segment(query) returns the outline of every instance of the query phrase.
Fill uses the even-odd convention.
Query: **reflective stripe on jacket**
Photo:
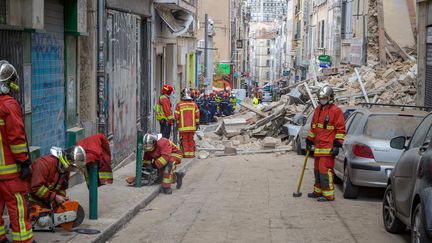
[[[310,129],[308,134],[308,138],[314,142],[315,149],[314,156],[329,156],[333,147],[333,142],[337,139],[342,144],[345,137],[345,123],[343,113],[341,109],[333,104],[328,105],[324,106],[319,105],[315,110],[313,116]]]
[[[52,155],[48,155],[39,158],[32,163],[32,174],[30,186],[30,192],[32,201],[52,202],[57,194],[64,196],[66,196],[66,190],[68,187],[68,182],[70,173],[68,172],[61,174],[58,170],[58,159]]]
[[[158,140],[154,150],[145,152],[143,156],[143,164],[149,164],[153,159],[156,166],[159,169],[165,166],[168,162],[175,162],[176,164],[180,164],[182,157],[183,152],[180,149],[180,148],[171,141],[170,140],[165,138],[162,138]]]
[[[168,122],[172,122],[174,118],[171,109],[171,104],[170,100],[168,96],[163,94],[163,95],[160,96],[156,105],[156,119],[159,121],[163,120],[167,120]]]
[[[24,125],[23,123],[20,106],[15,99],[8,95],[0,95],[0,180],[12,179],[18,177],[20,169],[17,163],[27,161],[29,158],[27,147]]]
[[[191,101],[181,101],[176,105],[175,118],[178,123],[178,128],[179,132],[185,132],[196,131],[196,125],[199,124],[200,114],[199,109],[195,102]]]

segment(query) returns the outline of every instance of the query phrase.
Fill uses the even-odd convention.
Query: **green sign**
[[[328,55],[320,55],[318,58],[319,61],[324,62],[330,62],[331,61],[331,57]]]
[[[217,65],[217,72],[223,75],[229,75],[231,70],[231,65],[226,63],[221,63]]]

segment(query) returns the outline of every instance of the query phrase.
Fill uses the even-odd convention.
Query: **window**
[[[428,115],[418,127],[414,133],[410,143],[410,149],[420,147],[424,142],[426,138],[426,135],[430,129],[432,122],[432,115]]]
[[[266,67],[270,67],[270,60],[266,60]]]
[[[271,54],[270,49],[271,48],[267,48],[267,55],[270,55]]]
[[[359,113],[353,114],[356,116],[354,116],[352,121],[348,129],[347,134],[354,134],[355,131],[359,125],[364,115],[365,114]]]
[[[266,74],[266,78],[267,80],[270,79],[270,72],[267,71]]]
[[[378,115],[370,115],[365,127],[364,134],[367,136],[379,139],[389,140],[395,137],[402,136],[406,137],[411,136],[423,118],[420,116],[414,116],[388,115]]]
[[[270,40],[267,40],[267,46],[270,46],[271,42]]]
[[[325,29],[325,27],[324,20],[320,21],[319,20],[318,31],[318,47],[320,48],[324,48]]]

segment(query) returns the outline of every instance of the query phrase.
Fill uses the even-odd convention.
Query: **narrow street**
[[[342,198],[340,185],[336,190],[336,201],[329,203],[319,203],[312,199],[307,198],[307,192],[311,189],[313,178],[312,170],[313,162],[310,158],[302,187],[303,197],[293,199],[292,194],[296,187],[304,157],[296,155],[291,152],[284,154],[264,154],[213,158],[196,161],[185,178],[184,187],[180,190],[174,190],[172,195],[160,195],[114,236],[110,242],[369,242],[409,242],[409,233],[393,235],[386,232],[382,223],[381,200],[383,191],[373,189],[363,190],[357,200],[347,200]]]

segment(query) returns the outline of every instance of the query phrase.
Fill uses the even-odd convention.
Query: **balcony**
[[[195,13],[196,11],[196,6],[197,0],[154,0],[154,3],[157,4],[167,4],[177,6],[177,8],[180,8],[187,11],[191,13]]]

